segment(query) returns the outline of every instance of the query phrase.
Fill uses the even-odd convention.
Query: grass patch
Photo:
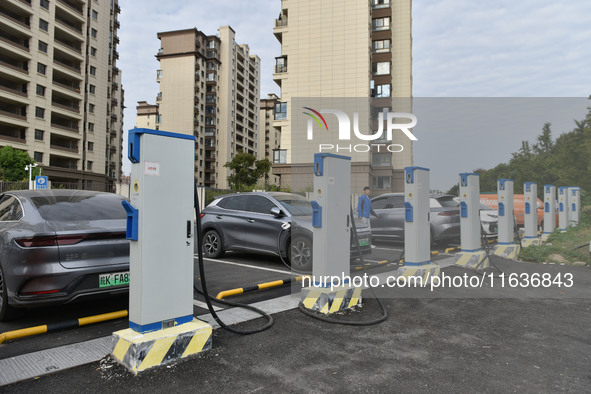
[[[521,260],[533,262],[551,262],[550,255],[557,254],[561,256],[568,262],[584,262],[588,265],[591,265],[591,257],[589,253],[589,243],[591,240],[591,206],[585,206],[581,212],[581,220],[578,226],[568,228],[564,234],[557,230],[549,236],[548,240],[545,244],[538,246],[531,246],[527,248],[522,248],[518,256]],[[585,247],[577,248],[583,245]]]

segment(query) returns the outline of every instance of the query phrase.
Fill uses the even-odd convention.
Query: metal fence
[[[0,181],[0,193],[16,190],[28,190],[29,188],[29,182],[27,181]]]
[[[84,185],[84,188],[79,182],[66,183],[68,182],[55,182],[49,181],[49,189],[76,190],[88,190],[106,192],[117,193],[119,189],[116,184],[108,184],[95,182],[90,185]],[[18,190],[29,190],[29,181],[0,181],[0,193]]]

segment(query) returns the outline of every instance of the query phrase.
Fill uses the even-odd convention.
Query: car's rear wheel
[[[224,252],[222,245],[222,241],[219,233],[215,230],[208,230],[203,237],[203,250],[206,257],[211,258],[218,258],[223,256]]]
[[[5,277],[1,267],[0,268],[0,321],[6,321],[15,319],[19,315],[19,311],[8,305],[7,289],[6,286]]]
[[[291,266],[294,270],[301,271],[312,271],[312,243],[310,239],[306,237],[302,236],[297,236],[292,239],[290,244],[289,251],[289,258]]]

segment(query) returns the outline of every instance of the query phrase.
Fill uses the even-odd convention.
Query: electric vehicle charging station
[[[556,226],[556,187],[553,185],[544,185],[544,210],[543,229],[542,240],[546,241],[549,236],[554,230]]]
[[[351,157],[326,153],[315,153],[314,158],[314,197],[312,202],[313,250],[313,286],[303,289],[302,298],[302,303],[305,308],[326,314],[338,312],[361,303],[361,287],[355,287],[343,280],[332,282],[337,278],[348,278],[350,273],[350,229],[351,221],[355,219],[350,216],[351,168]]]
[[[558,213],[559,221],[558,226],[561,232],[565,232],[568,224],[568,187],[559,187],[558,192]]]
[[[578,225],[580,217],[580,187],[568,187],[568,226],[574,226]]]
[[[135,374],[151,367],[168,363],[211,348],[212,326],[193,317],[194,189],[194,158],[195,136],[145,129],[131,129],[129,133],[128,155],[131,162],[132,189],[130,202],[122,201],[127,214],[127,237],[130,241],[130,277],[129,328],[113,333],[113,357]]]
[[[522,247],[528,247],[532,245],[541,245],[541,240],[538,236],[538,226],[537,219],[538,221],[537,208],[537,184],[533,182],[524,182],[524,230],[525,234],[522,243]]]
[[[514,184],[513,180],[507,179],[499,179],[497,182],[498,218],[498,244],[495,248],[494,254],[508,259],[515,259],[520,251],[520,245],[514,243],[514,229],[515,225],[514,212]]]
[[[414,277],[421,278],[423,283],[427,283],[435,276],[439,276],[440,272],[440,266],[430,261],[431,252],[430,249],[430,225],[429,221],[430,205],[430,198],[429,194],[430,186],[430,170],[422,167],[405,167],[405,199],[404,204],[405,208],[404,241],[405,266],[398,269],[398,274],[407,278]]]
[[[459,194],[460,198],[460,220],[461,252],[457,254],[457,259],[455,264],[458,266],[475,269],[486,269],[489,265],[489,260],[487,254],[481,247],[480,199],[479,175],[475,173],[460,173],[460,180]]]

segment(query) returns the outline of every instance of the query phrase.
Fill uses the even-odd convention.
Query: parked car
[[[404,240],[404,193],[386,193],[372,199],[372,208],[379,216],[378,218],[371,216],[371,222],[372,238],[377,239],[400,240]],[[460,237],[460,212],[459,203],[450,195],[430,195],[430,233],[431,243],[442,241],[453,241],[458,242]]]
[[[280,255],[290,260],[292,268],[304,271],[310,270],[312,266],[312,209],[310,201],[304,197],[296,194],[279,192],[255,192],[223,195],[215,199],[201,212],[201,221],[203,240],[203,248],[205,256],[211,258],[219,258],[227,251],[247,251]],[[357,233],[362,253],[371,253],[371,232],[367,226],[356,220]],[[358,250],[351,239],[351,255],[355,257]],[[282,225],[287,222],[291,222],[291,231],[283,231]]]
[[[128,292],[129,272],[129,241],[125,238],[126,228],[126,214],[120,202],[124,199],[116,194],[71,190],[38,190],[34,191],[11,191],[0,195],[0,320],[7,320],[16,315],[18,308],[67,303],[76,300],[118,294]]]
[[[487,238],[493,238],[498,236],[498,215],[497,210],[483,204],[480,204],[480,218],[483,230]]]

